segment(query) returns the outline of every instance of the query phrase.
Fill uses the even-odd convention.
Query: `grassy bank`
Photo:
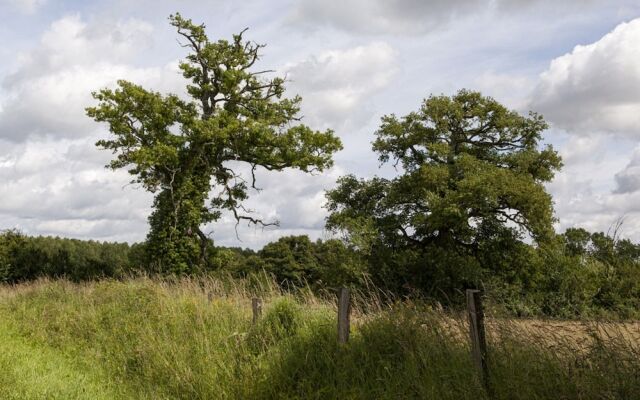
[[[470,360],[465,319],[408,302],[387,306],[371,299],[356,303],[352,339],[345,347],[336,343],[334,301],[311,295],[289,296],[266,284],[213,280],[184,280],[170,283],[139,279],[123,282],[109,281],[78,285],[63,281],[43,282],[0,288],[0,398],[5,399],[318,399],[478,399],[489,398],[477,380]],[[640,399],[640,329],[637,324],[555,323],[536,321],[511,321],[488,318],[492,397],[502,399]],[[265,312],[259,323],[252,327],[250,300],[256,294],[265,300]]]

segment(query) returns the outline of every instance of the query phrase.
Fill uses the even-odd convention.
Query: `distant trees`
[[[157,272],[147,268],[144,244],[113,243],[51,237],[31,237],[14,230],[0,231],[0,282],[13,283],[32,280],[41,277],[64,278],[76,281],[82,281],[103,278],[125,278],[132,274]],[[266,245],[259,251],[237,248],[211,247],[207,262],[211,269],[199,271],[203,273],[218,273],[241,277],[265,273],[273,277],[276,282],[290,288],[307,285],[316,288],[358,285],[366,275],[366,266],[359,255],[340,241],[335,239],[312,241],[306,236],[286,236]]]
[[[563,234],[558,236],[556,243],[541,249],[542,272],[537,289],[538,295],[544,298],[541,312],[552,315],[562,315],[569,316],[609,312],[614,315],[623,316],[638,316],[640,309],[640,245],[602,232],[591,233],[581,228],[570,228]]]
[[[310,282],[314,282],[320,279],[319,269],[320,269],[318,262],[314,254],[315,246],[307,236],[290,236],[281,238],[274,242],[265,245],[258,253],[264,268],[274,275],[278,281],[287,282],[294,284],[300,284],[306,281]]]
[[[255,70],[263,45],[244,40],[242,32],[227,40],[211,41],[206,35],[204,25],[197,25],[177,14],[170,17],[170,23],[174,26],[190,53],[180,65],[183,76],[191,83],[186,87],[191,99],[149,91],[133,83],[119,81],[117,90],[105,89],[93,94],[100,104],[87,109],[87,114],[97,121],[108,123],[112,137],[98,142],[98,146],[112,151],[117,155],[110,165],[112,169],[126,168],[145,189],[155,194],[146,246],[147,261],[158,271],[182,273],[206,269],[212,242],[200,229],[204,224],[217,221],[226,209],[238,220],[256,224],[269,224],[249,214],[243,204],[251,188],[256,189],[256,171],[261,169],[273,171],[295,168],[305,171],[321,171],[332,165],[332,154],[341,148],[340,140],[330,131],[320,132],[298,123],[301,97],[285,98],[284,78],[266,78],[268,71]],[[238,172],[244,163],[252,176],[246,179]]]
[[[8,230],[0,232],[0,282],[11,282],[16,281],[17,271],[20,268],[16,266],[15,259],[15,255],[17,251],[24,242],[24,237],[18,232],[14,230]]]
[[[542,118],[534,113],[525,117],[476,92],[462,90],[453,96],[432,96],[425,100],[420,109],[401,118],[391,115],[383,117],[373,147],[382,163],[391,162],[400,170],[399,176],[392,179],[377,178],[362,180],[350,175],[340,179],[338,187],[328,193],[329,228],[346,234],[349,240],[367,244],[372,271],[378,282],[422,290],[434,294],[477,285],[490,274],[511,274],[510,269],[526,269],[526,254],[530,250],[523,240],[530,237],[535,243],[553,239],[553,211],[551,198],[543,186],[561,166],[560,158],[550,146],[539,148],[540,135],[548,127]]]
[[[287,236],[266,245],[258,253],[264,270],[270,273],[280,282],[296,285],[303,285],[307,284],[317,287],[334,287],[358,284],[363,281],[367,273],[367,268],[359,254],[339,240],[333,239],[325,241],[319,240],[312,243],[307,236]]]
[[[285,287],[294,287],[309,286],[315,289],[334,288],[341,286],[358,286],[367,278],[367,265],[359,253],[340,240],[335,239],[311,241],[307,235],[298,236],[286,236],[265,245],[262,249],[255,251],[248,249],[216,247],[212,253],[209,264],[215,266],[213,271],[228,273],[238,277],[244,277],[257,273],[267,273],[279,284]]]
[[[591,233],[582,228],[569,228],[560,236],[562,237],[568,253],[573,256],[582,256],[589,255],[602,262],[614,263],[617,261],[640,261],[640,245],[635,244],[628,239],[621,239],[614,234],[612,235],[601,232]]]
[[[610,236],[601,232],[592,233],[580,228],[573,228],[537,246],[521,243],[516,251],[505,253],[493,273],[484,276],[483,284],[489,295],[509,313],[519,315],[546,315],[562,317],[589,316],[640,317],[640,244]],[[404,282],[411,282],[411,264],[385,264],[367,255],[366,251],[346,245],[343,241],[335,239],[311,241],[307,236],[287,236],[266,245],[261,250],[215,247],[208,253],[210,269],[202,272],[244,278],[266,274],[283,287],[293,290],[302,286],[317,290],[331,290],[341,286],[364,287],[369,278],[378,279],[383,272],[404,278]],[[79,281],[107,278],[124,278],[137,273],[152,273],[140,259],[145,260],[144,246],[48,237],[28,237],[15,230],[0,232],[0,282],[13,283],[31,280],[41,277],[64,278]],[[378,288],[404,296],[409,289],[418,290],[416,286],[399,286],[397,281],[375,281]],[[454,294],[448,298],[422,289],[411,293],[452,304],[461,296]],[[398,266],[397,270],[381,272],[381,266]],[[395,261],[406,255],[407,250],[395,252],[397,259],[387,258]]]
[[[55,237],[28,237],[14,230],[0,232],[0,282],[7,282],[11,283],[30,280],[45,276],[54,278],[63,277],[76,281],[80,281],[108,277],[121,276],[133,270],[129,260],[129,245],[125,243],[112,243],[59,238]]]

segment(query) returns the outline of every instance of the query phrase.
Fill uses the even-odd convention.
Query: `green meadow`
[[[240,280],[207,278],[166,280],[136,279],[77,284],[62,280],[45,280],[0,288],[0,399],[492,399],[640,399],[640,325],[632,323],[524,320],[502,319],[489,308],[487,315],[490,372],[488,390],[481,385],[471,359],[465,314],[413,302],[394,300],[370,293],[354,293],[351,338],[347,344],[336,343],[336,300],[330,293],[320,295],[305,291],[286,293],[266,280]],[[252,324],[251,297],[263,298],[264,312],[256,324]]]

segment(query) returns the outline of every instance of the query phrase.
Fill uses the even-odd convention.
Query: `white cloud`
[[[596,42],[585,46],[576,46],[571,53],[566,54],[551,61],[549,68],[541,76],[540,81],[532,96],[531,107],[541,112],[557,126],[577,134],[587,134],[597,132],[604,132],[635,137],[640,137],[640,18],[620,25]]]
[[[269,172],[261,169],[257,173],[257,186],[263,190],[257,193],[253,192],[244,206],[253,211],[252,217],[260,218],[265,222],[279,221],[279,226],[263,228],[242,223],[238,225],[237,232],[241,245],[258,248],[282,235],[294,235],[306,234],[313,238],[320,238],[324,233],[324,221],[327,214],[323,206],[325,202],[325,191],[334,187],[338,177],[345,173],[340,167],[334,167],[322,174],[310,175],[297,170],[287,170],[280,172]],[[204,231],[212,231],[217,243],[224,245],[238,245],[236,237],[236,222],[231,215],[226,214],[220,221],[209,227]],[[247,169],[234,165],[234,169],[244,172],[245,178],[249,178]]]
[[[576,7],[584,8],[603,2],[603,0],[578,0],[558,2],[542,0],[374,0],[300,0],[287,17],[289,23],[309,27],[330,26],[345,31],[369,34],[395,34],[416,35],[441,29],[451,22],[458,22],[466,17],[473,17],[478,14],[488,12],[501,17],[514,13],[530,13],[542,9],[548,14],[550,10],[557,15],[575,13]]]
[[[560,154],[564,163],[569,166],[584,165],[593,165],[602,162],[606,155],[603,149],[606,149],[607,139],[597,135],[583,136],[574,135],[569,137],[568,141],[564,144],[560,150]]]
[[[36,12],[36,11],[47,3],[47,0],[0,0],[0,3],[7,3],[10,5],[27,14],[32,14]]]
[[[632,164],[634,156],[624,149],[628,147],[623,142],[611,147],[611,137],[571,135],[561,147],[560,152],[566,165],[563,169],[547,187],[553,197],[556,214],[559,218],[558,228],[560,232],[570,227],[583,227],[591,231],[605,231],[621,217],[625,218],[623,236],[636,241],[640,240],[640,191],[620,190],[620,183],[613,180],[613,172],[622,170]]]
[[[65,16],[54,21],[42,35],[37,47],[27,52],[19,54],[18,60],[17,71],[5,79],[4,86],[12,87],[14,81],[21,82],[27,78],[66,69],[70,66],[91,65],[101,62],[117,64],[123,61],[129,61],[132,56],[146,49],[151,45],[153,36],[153,28],[149,23],[136,19],[119,20],[114,23],[96,23],[90,24],[83,20],[79,14]]]
[[[494,71],[488,71],[475,78],[473,90],[478,90],[485,95],[493,97],[504,104],[508,104],[510,108],[521,110],[528,106],[528,102],[525,95],[531,91],[534,84],[529,77],[515,74],[502,73],[498,73]]]
[[[486,0],[462,0],[453,2],[446,0],[325,0],[305,0],[299,2],[289,17],[290,22],[310,26],[329,25],[343,30],[370,33],[418,33],[433,30],[457,16],[478,10]]]
[[[2,82],[3,102],[0,112],[0,204],[0,228],[17,227],[31,234],[51,234],[89,238],[103,238],[113,240],[141,240],[144,236],[151,198],[149,194],[126,186],[130,178],[125,171],[112,172],[103,168],[112,155],[96,148],[94,144],[98,138],[107,135],[105,127],[90,120],[83,109],[93,103],[90,92],[113,83],[122,77],[164,89],[179,82],[175,63],[165,67],[145,68],[135,67],[128,62],[137,55],[136,49],[143,49],[149,42],[152,30],[148,23],[129,19],[111,24],[87,23],[75,14],[56,21],[44,33],[37,47],[20,55],[14,69]]]
[[[640,136],[640,18],[623,23],[594,43],[576,46],[571,52],[552,60],[547,70],[540,75],[540,80],[531,95],[529,107],[542,113],[555,129],[554,136],[567,138],[560,148],[565,167],[548,187],[555,201],[560,230],[575,226],[581,226],[593,231],[606,231],[618,218],[625,217],[624,235],[635,240],[640,240],[640,187],[640,154],[638,150],[633,154],[633,144]]]
[[[91,92],[106,86],[111,86],[119,79],[128,79],[139,83],[171,88],[177,87],[181,80],[175,63],[159,68],[137,68],[124,62],[136,55],[150,40],[152,29],[148,23],[136,20],[128,20],[109,26],[90,26],[75,15],[56,20],[43,35],[39,47],[21,55],[17,67],[2,81],[2,87],[5,91],[0,113],[0,138],[21,142],[32,136],[84,137],[96,129],[97,125],[86,116],[84,108],[93,103]]]
[[[372,113],[366,107],[367,99],[389,85],[398,70],[396,59],[397,55],[391,46],[383,42],[374,42],[367,45],[340,50],[327,50],[298,63],[286,65],[284,69],[292,83],[290,91],[300,93],[304,99],[302,109],[305,118],[305,122],[315,127],[327,127],[335,129],[368,120]]]
[[[4,194],[0,200],[0,222],[3,227],[14,227],[30,229],[30,233],[47,234],[60,234],[64,232],[61,227],[68,226],[67,235],[86,237],[110,237],[120,240],[131,239],[132,226],[144,226],[149,211],[150,197],[147,193],[125,186],[129,179],[125,172],[114,172],[106,170],[103,165],[110,155],[100,153],[93,144],[94,139],[57,140],[48,138],[41,141],[33,140],[25,143],[3,146],[3,153],[0,157],[0,192]],[[109,224],[131,225],[119,232],[113,231],[97,232],[97,228],[112,226]],[[142,239],[144,230],[137,228],[136,239]],[[75,158],[70,154],[81,151],[86,157]]]
[[[54,69],[67,66],[71,63],[76,65],[89,64],[106,60],[116,63],[120,61],[127,60],[133,55],[150,46],[154,28],[147,22],[136,19],[128,19],[105,24],[94,23],[90,25],[82,20],[79,14],[64,17],[52,23],[51,28],[43,34],[39,51],[34,53],[38,59],[29,61],[39,63],[41,67],[44,60],[47,69]]]
[[[632,193],[640,190],[640,146],[635,149],[632,157],[626,167],[615,175],[615,178],[617,186],[614,192],[622,194],[627,193]]]

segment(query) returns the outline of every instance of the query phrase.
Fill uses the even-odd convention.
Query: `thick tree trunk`
[[[151,229],[147,238],[147,243],[149,263],[159,266],[163,272],[182,273],[188,273],[207,266],[207,249],[209,240],[200,229],[203,219],[203,213],[209,189],[209,181],[201,169],[198,173],[186,173],[186,178],[177,175],[170,188],[165,189],[157,195],[154,201],[154,211],[149,218]]]

